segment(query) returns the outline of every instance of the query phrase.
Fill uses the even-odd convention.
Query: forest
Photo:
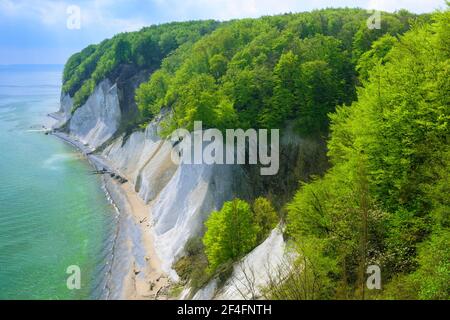
[[[313,280],[319,284],[311,297],[326,298],[362,298],[379,294],[381,298],[408,299],[448,299],[450,295],[450,235],[449,231],[450,157],[449,136],[450,104],[450,59],[450,11],[434,14],[430,23],[412,22],[410,31],[399,37],[387,35],[374,42],[370,50],[361,55],[357,69],[362,75],[356,101],[347,106],[339,106],[336,112],[330,115],[331,123],[328,150],[332,167],[324,176],[302,186],[288,207],[288,230],[302,252],[315,251],[307,260],[314,269]],[[364,291],[363,274],[367,265],[380,265],[385,285],[381,293]]]
[[[63,91],[74,97],[74,110],[83,104],[101,80],[112,76],[117,65],[126,64],[153,71],[150,78],[137,89],[135,98],[141,114],[135,128],[143,128],[164,109],[171,110],[163,123],[165,135],[177,128],[192,129],[194,121],[202,121],[205,128],[283,128],[289,121],[300,136],[318,136],[327,140],[329,168],[324,174],[300,182],[295,197],[282,208],[288,213],[282,217],[264,196],[251,203],[238,199],[225,203],[222,209],[212,213],[205,225],[206,231],[202,239],[191,239],[186,248],[186,254],[174,266],[181,278],[195,288],[201,287],[213,276],[223,276],[233,261],[237,261],[264,240],[281,218],[290,245],[298,254],[290,273],[282,284],[267,288],[265,297],[273,299],[450,299],[450,234],[449,229],[450,195],[450,11],[416,15],[403,10],[393,13],[382,13],[381,29],[368,29],[366,22],[371,13],[358,9],[327,9],[307,13],[289,14],[223,22],[203,21],[167,24],[145,28],[138,32],[120,34],[97,45],[92,45],[70,58],[65,67]],[[365,290],[366,267],[370,265],[380,266],[383,282],[382,290]]]

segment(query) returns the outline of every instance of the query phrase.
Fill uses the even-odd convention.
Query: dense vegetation
[[[212,276],[225,277],[230,270],[232,263],[243,257],[265,239],[280,221],[276,211],[269,200],[260,196],[251,205],[246,201],[239,199],[235,199],[229,202],[225,202],[221,210],[212,212],[205,224],[207,229],[202,239],[198,238],[194,238],[188,241],[185,250],[187,255],[177,261],[174,267],[184,281],[190,281],[191,288],[199,288],[207,282]]]
[[[286,121],[292,122],[301,135],[329,136],[328,149],[331,167],[326,174],[301,185],[295,197],[287,206],[286,231],[299,254],[292,268],[286,268],[286,282],[269,285],[265,293],[268,298],[286,299],[379,298],[446,299],[450,298],[450,239],[449,226],[450,162],[449,131],[450,109],[450,12],[416,16],[405,11],[382,15],[381,30],[370,30],[366,24],[369,13],[356,9],[328,10],[219,23],[211,21],[168,24],[146,28],[139,32],[123,34],[86,49],[70,58],[64,70],[64,91],[74,97],[74,109],[83,104],[98,82],[113,75],[119,65],[128,65],[153,71],[149,81],[142,84],[136,92],[136,101],[141,113],[141,125],[149,122],[164,108],[170,110],[164,124],[167,131],[180,127],[192,129],[193,121],[202,119],[204,127],[231,128],[283,128]],[[203,238],[191,239],[186,246],[186,256],[178,260],[174,266],[181,278],[195,288],[201,287],[210,277],[217,275],[264,240],[279,220],[269,201],[261,197],[251,204],[238,199],[224,204],[222,209],[210,215]],[[381,266],[383,290],[368,291],[365,287],[367,265]]]
[[[223,30],[234,30],[232,24],[219,28],[196,44],[190,57],[175,73],[165,73],[164,69],[141,88],[141,92],[159,83],[159,100],[147,100],[155,113],[160,107],[170,106],[173,111],[172,126],[190,127],[193,120],[204,120],[210,126],[281,126],[286,119],[296,119],[299,131],[308,134],[326,131],[328,115],[331,120],[331,136],[328,145],[332,167],[326,175],[302,186],[288,207],[287,230],[300,257],[287,269],[286,281],[267,288],[266,297],[279,299],[388,298],[403,299],[448,299],[450,278],[449,251],[450,240],[449,225],[450,158],[448,122],[450,118],[449,84],[449,12],[433,15],[433,21],[410,20],[413,29],[402,36],[400,27],[368,42],[360,41],[363,28],[352,34],[351,46],[345,48],[343,40],[323,32],[283,42],[277,33],[290,28],[269,28],[275,20],[239,21],[235,32],[261,28],[253,40],[250,35],[239,51],[228,50],[214,51],[214,46],[222,45]],[[203,261],[210,272],[231,261],[235,261],[256,246],[256,235],[248,204],[238,200],[226,204],[221,211],[212,213],[206,225],[207,230],[203,240],[206,257]],[[369,291],[366,287],[366,267],[377,264],[382,270],[383,290]],[[217,68],[216,61],[222,61],[221,68]],[[344,104],[354,99],[358,101],[348,105]],[[343,105],[334,112],[336,105]]]
[[[409,20],[415,16],[406,12],[383,15],[381,30],[368,30],[366,22],[369,15],[365,10],[342,9],[315,11],[311,13],[294,14],[232,21],[223,24],[210,34],[203,37],[192,46],[187,54],[182,50],[164,60],[160,69],[152,75],[151,79],[137,90],[136,98],[145,120],[149,120],[164,107],[170,107],[173,114],[167,124],[168,132],[179,127],[191,129],[194,120],[202,120],[205,127],[228,128],[239,127],[243,128],[256,127],[279,128],[288,119],[296,120],[298,131],[308,134],[327,131],[328,125],[328,114],[338,105],[355,100],[357,82],[356,63],[361,55],[369,49],[372,42],[385,33],[395,35],[405,32],[409,27]]]
[[[364,298],[371,297],[419,299],[450,299],[450,236],[449,227],[450,199],[450,129],[450,73],[450,12],[435,14],[433,24],[415,23],[411,31],[398,39],[387,35],[372,45],[372,49],[361,56],[359,67],[364,86],[358,91],[358,101],[349,106],[340,107],[331,117],[331,138],[328,144],[332,168],[325,176],[303,186],[289,205],[288,229],[311,268],[315,269],[315,281],[322,284],[311,296],[326,298]],[[380,293],[376,291],[364,292],[367,265],[381,266],[384,291]],[[301,249],[314,242],[315,253]]]
[[[220,211],[216,211],[211,214],[206,223],[207,230],[203,238],[203,242],[205,247],[205,252],[208,258],[210,273],[214,272],[220,265],[231,261],[235,261],[253,249],[259,243],[266,238],[268,234],[278,223],[278,217],[270,202],[264,198],[259,198],[255,200],[252,209],[248,203],[242,200],[238,199],[225,203]]]
[[[96,45],[91,45],[80,52],[70,57],[65,66],[63,76],[63,92],[68,94],[74,98],[73,111],[82,105],[92,93],[96,85],[105,78],[111,77],[120,65],[129,65],[141,70],[145,69],[154,70],[159,68],[162,60],[172,52],[183,45],[188,46],[204,35],[210,32],[217,26],[217,22],[211,21],[200,21],[194,22],[172,23],[144,28],[138,32],[125,33],[119,34]]]

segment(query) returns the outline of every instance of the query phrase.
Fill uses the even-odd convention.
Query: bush
[[[268,199],[260,197],[255,200],[252,208],[253,210],[255,223],[258,225],[258,234],[257,238],[259,242],[263,241],[275,227],[278,224],[279,220],[277,213]]]
[[[255,247],[257,238],[257,228],[254,222],[253,215],[248,204],[244,200],[236,199],[232,201],[226,202],[221,210],[213,212],[205,224],[207,229],[203,239],[206,254],[208,258],[209,266],[209,272],[213,273],[220,265],[229,261],[233,261],[247,253]]]
[[[201,238],[195,237],[197,238],[192,238],[186,243],[185,247],[185,251],[186,255],[177,260],[174,264],[173,267],[179,276],[181,280],[181,282],[185,284],[189,282],[190,286],[195,290],[200,288],[208,282],[210,278],[209,274],[206,270],[208,266],[208,261],[206,256],[204,252],[204,247]]]

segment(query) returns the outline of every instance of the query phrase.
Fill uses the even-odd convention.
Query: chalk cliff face
[[[69,127],[70,133],[78,138],[82,142],[89,145],[94,149],[98,148],[115,134],[120,125],[121,117],[121,112],[117,90],[117,85],[112,85],[109,80],[103,80],[96,88],[94,92],[89,98],[85,104],[77,109],[70,118]]]
[[[191,237],[199,236],[202,231],[203,225],[210,212],[220,209],[225,201],[231,200],[235,196],[243,197],[248,196],[250,190],[242,168],[234,165],[176,164],[171,160],[172,145],[170,141],[160,139],[157,134],[158,130],[158,122],[152,122],[144,132],[133,133],[124,143],[124,136],[117,139],[102,152],[103,156],[109,160],[116,169],[130,178],[142,199],[151,205],[149,215],[152,222],[156,250],[161,260],[163,270],[169,274],[172,279],[178,279],[177,275],[171,268],[175,259],[182,254],[185,244]]]
[[[147,203],[154,199],[171,178],[176,170],[176,166],[170,159],[170,152],[172,148],[170,143],[160,138],[158,134],[158,123],[152,122],[144,132],[134,132],[127,138],[122,136],[112,142],[102,153],[105,158],[109,159],[115,168],[129,178],[131,182],[135,185],[135,189],[143,200]]]
[[[209,300],[214,299],[225,300],[244,299],[246,300],[262,298],[262,289],[276,274],[278,269],[283,263],[289,259],[289,252],[286,247],[281,230],[277,228],[273,230],[268,238],[234,266],[232,274],[222,287],[218,289],[218,280],[214,279],[196,293],[193,298],[195,300]]]
[[[186,243],[191,237],[199,235],[202,230],[204,222],[211,212],[220,209],[225,201],[230,200],[234,197],[245,197],[249,191],[249,187],[242,170],[239,166],[229,165],[195,165],[181,164],[175,174],[156,199],[151,209],[154,223],[155,243],[158,252],[163,262],[163,267],[174,279],[177,275],[171,270],[171,266],[177,257],[181,254]]]
[[[300,178],[299,173],[305,175],[323,170],[315,165],[323,155],[316,144],[300,139],[290,130],[285,130],[285,134],[281,136],[280,165],[280,172],[279,176],[261,177],[258,168],[235,165],[177,164],[170,160],[174,142],[160,138],[160,116],[143,129],[126,135],[123,124],[131,118],[129,114],[130,106],[124,107],[123,95],[116,85],[107,79],[99,84],[84,105],[80,107],[72,114],[72,98],[67,95],[61,97],[61,107],[58,113],[60,120],[59,124],[68,134],[82,142],[130,181],[139,195],[149,206],[148,218],[151,222],[156,251],[161,261],[162,268],[174,281],[179,278],[172,268],[173,263],[182,255],[186,242],[192,237],[201,235],[204,229],[204,222],[212,211],[220,209],[224,202],[236,197],[250,199],[265,192],[280,193],[289,198],[289,191],[295,189]],[[248,255],[244,260],[243,266],[249,268],[247,272],[256,270],[255,281],[259,287],[267,281],[267,276],[262,267],[264,263],[275,264],[284,256],[284,242],[280,231],[274,231],[267,240]],[[196,294],[195,298],[211,298],[242,299],[242,293],[247,297],[254,293],[248,291],[244,284],[236,288],[236,282],[242,282],[243,273],[236,266],[232,276],[222,289],[218,290],[216,281],[211,282]],[[300,152],[300,145],[307,151]],[[308,159],[315,159],[311,163]]]
[[[134,184],[135,190],[144,201],[149,204],[149,217],[152,222],[156,250],[161,260],[163,270],[174,279],[178,278],[171,267],[176,258],[182,254],[185,244],[191,237],[199,236],[203,229],[204,222],[213,210],[219,210],[224,202],[236,197],[248,197],[250,190],[243,167],[235,165],[212,165],[176,164],[171,160],[172,142],[159,138],[159,118],[150,123],[144,131],[137,131],[128,136],[123,134],[114,139],[110,139],[118,133],[122,115],[116,86],[107,79],[100,83],[84,105],[80,107],[71,115],[71,98],[67,96],[62,98],[60,110],[67,122],[66,129],[68,133],[93,149],[102,148],[98,153],[113,167]]]
[[[216,292],[215,299],[257,299],[262,297],[262,288],[269,282],[271,277],[275,277],[278,269],[284,262],[288,261],[290,253],[287,249],[281,230],[278,227],[271,232],[269,237],[239,262],[234,267],[233,273],[222,288]]]
[[[66,94],[61,97],[61,101],[59,113],[61,114],[62,118],[62,120],[64,123],[71,119],[71,111],[73,107],[73,99],[67,94]]]

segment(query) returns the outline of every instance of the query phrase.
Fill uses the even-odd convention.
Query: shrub
[[[254,202],[253,206],[254,220],[258,227],[258,234],[257,238],[259,242],[263,241],[275,227],[279,221],[277,213],[268,199],[262,197],[258,197]]]
[[[204,236],[203,241],[209,264],[209,272],[212,273],[222,264],[228,261],[233,261],[247,253],[255,247],[257,238],[257,228],[254,222],[253,215],[247,202],[238,199],[232,201],[226,202],[221,210],[212,213],[206,223],[207,230]]]

